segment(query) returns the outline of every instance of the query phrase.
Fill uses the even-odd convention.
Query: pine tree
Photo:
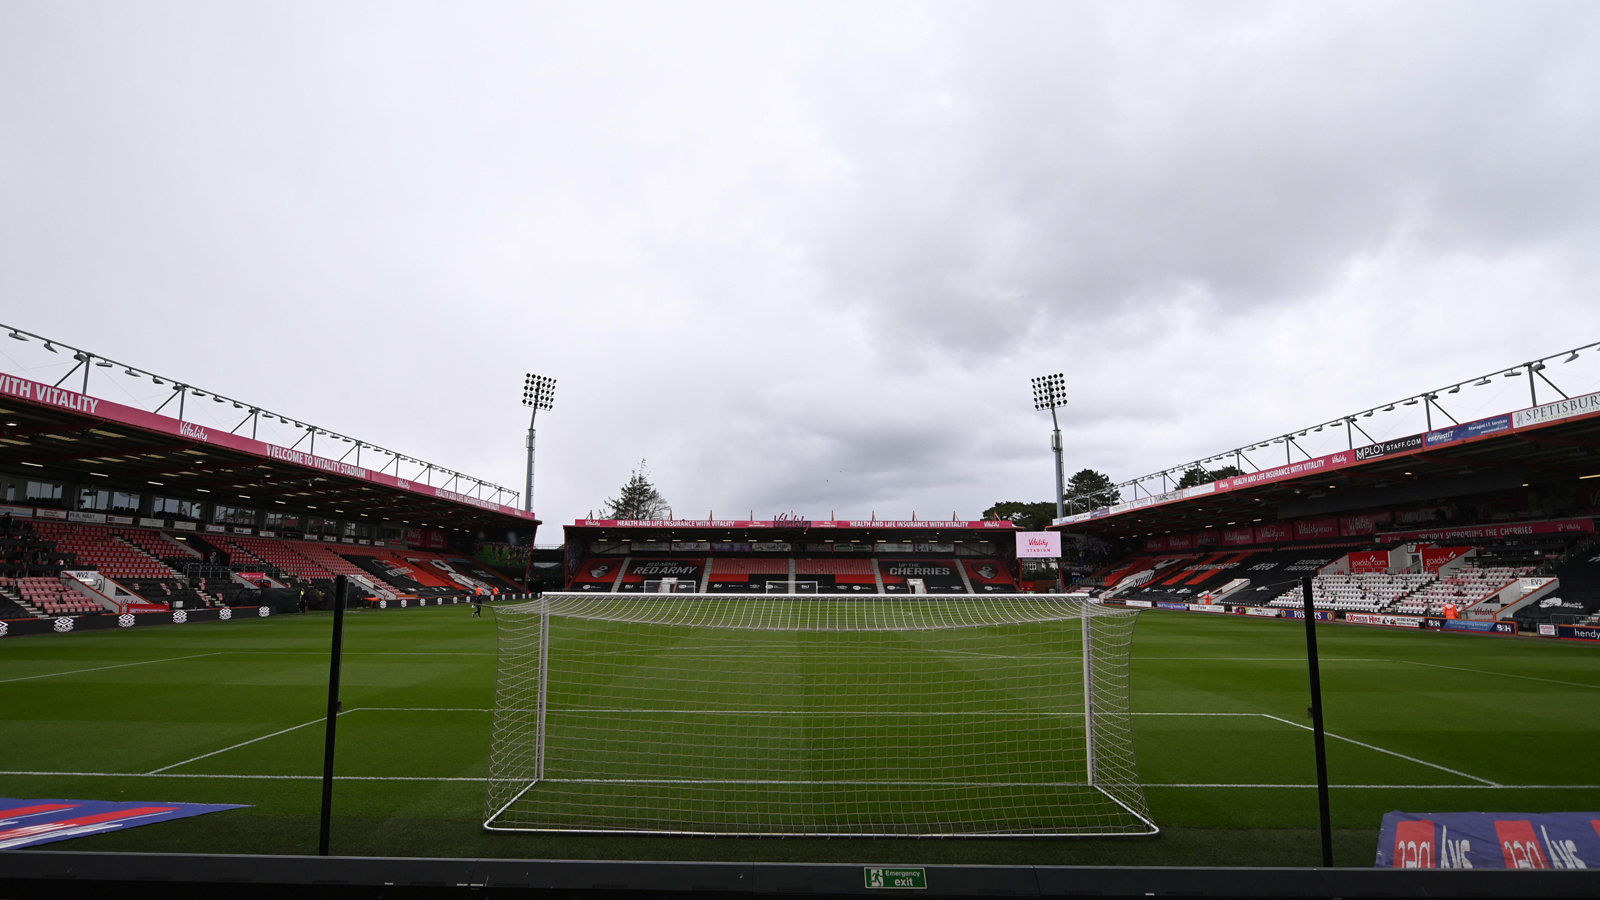
[[[1065,489],[1065,499],[1077,498],[1069,503],[1073,507],[1068,512],[1084,511],[1115,504],[1121,500],[1120,492],[1108,475],[1091,469],[1085,468],[1074,474],[1069,480]]]
[[[641,460],[640,466],[631,473],[631,477],[623,486],[617,499],[606,499],[604,506],[608,518],[622,520],[642,520],[663,519],[669,512],[667,502],[649,479],[645,460]]]

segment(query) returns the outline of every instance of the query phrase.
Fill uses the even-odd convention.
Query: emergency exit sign
[[[865,887],[871,889],[927,889],[925,868],[892,868],[864,867]]]

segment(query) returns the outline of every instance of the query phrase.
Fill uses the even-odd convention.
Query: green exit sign
[[[871,889],[926,889],[927,885],[925,868],[892,868],[864,867],[865,887]]]

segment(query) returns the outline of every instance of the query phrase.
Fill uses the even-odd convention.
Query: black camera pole
[[[1313,578],[1304,576],[1302,583],[1311,701],[1310,711],[1313,724],[1323,866],[1332,868],[1333,858],[1329,790],[1325,746],[1325,737],[1316,631],[1316,613],[1313,600]]]
[[[349,584],[347,576],[340,575],[336,578],[334,592],[334,614],[331,655],[320,820],[319,855],[325,856],[329,855],[335,753],[336,723],[340,710],[340,679],[344,617]]]

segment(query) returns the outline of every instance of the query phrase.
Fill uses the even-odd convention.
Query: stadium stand
[[[774,580],[788,581],[790,569],[790,560],[785,558],[756,558],[716,557],[709,560],[708,591],[713,593],[746,591],[759,593],[765,591],[766,582]]]
[[[163,562],[124,538],[117,531],[105,526],[39,522],[36,527],[42,536],[55,540],[59,548],[74,554],[80,564],[96,568],[104,575],[113,579],[175,579],[178,574]]]
[[[1555,567],[1552,573],[1560,580],[1557,592],[1542,600],[1518,610],[1512,614],[1513,618],[1532,630],[1543,624],[1593,625],[1600,621],[1600,548],[1593,541],[1577,548],[1568,561]]]
[[[1338,573],[1314,577],[1313,582],[1313,601],[1316,608],[1325,609],[1374,613],[1386,610],[1397,601],[1433,582],[1432,576],[1418,573],[1389,574],[1385,573]],[[1303,590],[1296,585],[1272,600],[1268,605],[1275,607],[1298,608],[1303,606]]]
[[[18,597],[25,603],[50,616],[66,615],[97,614],[107,612],[104,608],[80,594],[65,587],[60,578],[42,577],[26,577],[19,579],[0,579],[0,585],[14,589]]]

